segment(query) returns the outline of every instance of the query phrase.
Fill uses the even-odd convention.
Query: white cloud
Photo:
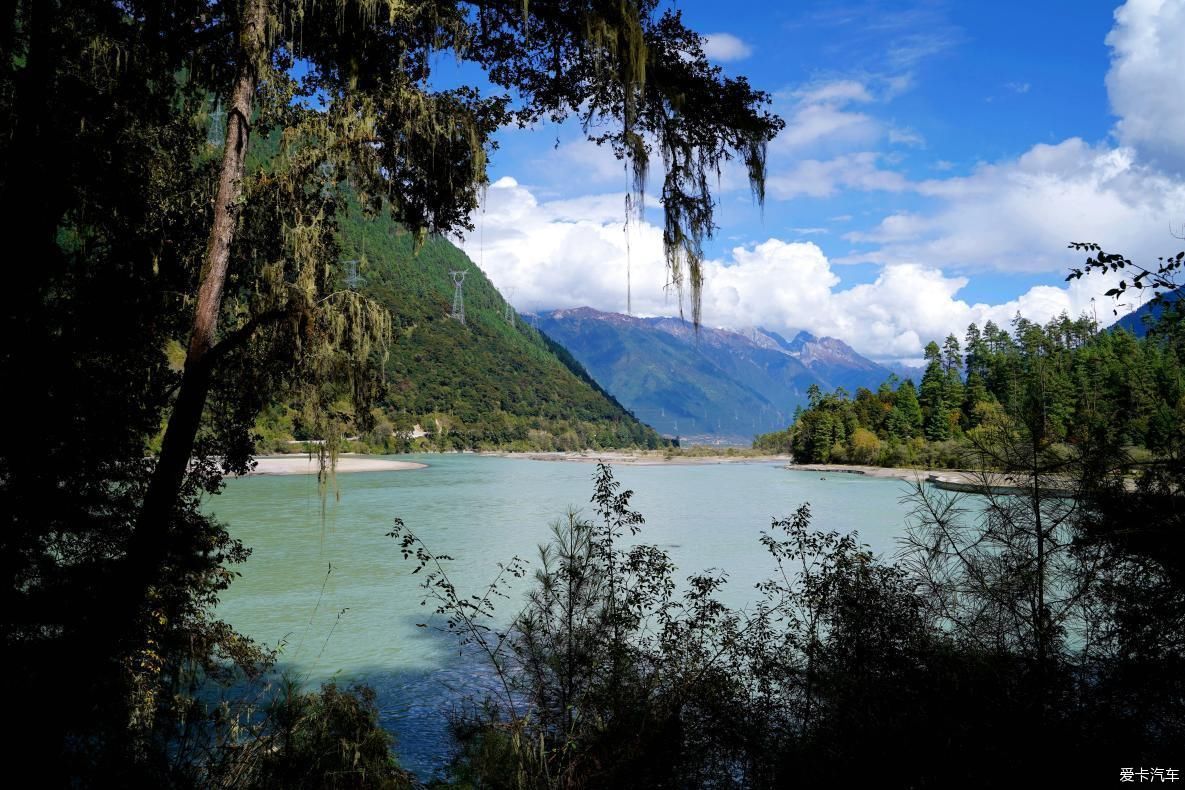
[[[883,136],[882,125],[868,114],[848,109],[850,104],[865,104],[873,101],[873,96],[865,84],[852,80],[840,80],[812,85],[779,95],[779,100],[791,100],[788,108],[777,108],[786,119],[786,126],[771,144],[771,152],[798,155],[811,146],[822,145],[830,147],[868,144]]]
[[[805,160],[773,173],[770,192],[773,197],[830,197],[845,189],[914,193],[925,200],[884,217],[878,225],[848,233],[844,239],[872,247],[847,255],[838,262],[869,261],[885,264],[915,263],[947,271],[1064,272],[1082,257],[1065,250],[1069,241],[1094,241],[1143,261],[1151,261],[1177,244],[1169,230],[1185,221],[1185,185],[1175,173],[1185,172],[1185,105],[1173,93],[1185,68],[1185,0],[1130,0],[1115,13],[1115,25],[1107,39],[1113,53],[1106,86],[1119,119],[1114,132],[1120,146],[1071,138],[1055,144],[1036,144],[1018,158],[980,164],[966,176],[910,181],[886,168],[892,160],[866,146],[862,154],[842,153],[827,161]],[[1020,82],[1004,86],[1016,93],[1028,92],[1030,83]],[[834,95],[856,100],[859,91],[833,91]],[[933,166],[940,171],[950,170],[954,164],[941,160]],[[876,119],[864,119],[864,128],[874,128]]]
[[[1107,86],[1118,120],[1114,143],[1091,143],[1078,138],[1034,146],[1019,157],[982,164],[951,178],[952,162],[934,162],[939,177],[914,182],[896,170],[886,145],[911,143],[909,128],[898,128],[872,114],[899,89],[870,79],[816,83],[778,96],[787,127],[770,146],[768,193],[773,199],[827,198],[848,190],[909,195],[910,203],[864,228],[847,213],[831,222],[850,222],[843,237],[864,250],[831,260],[817,244],[779,239],[741,243],[722,259],[705,262],[704,322],[716,326],[804,329],[844,339],[861,352],[882,359],[917,358],[926,342],[990,319],[1005,326],[1018,311],[1035,321],[1090,311],[1097,296],[1099,317],[1106,321],[1113,305],[1098,295],[1109,286],[1102,278],[1086,278],[1063,286],[1038,285],[1001,304],[974,304],[961,297],[972,271],[1065,273],[1085,256],[1065,249],[1069,241],[1095,241],[1145,262],[1180,246],[1168,231],[1185,221],[1185,183],[1169,173],[1185,170],[1185,106],[1171,93],[1185,67],[1185,0],[1131,0],[1116,12],[1116,25],[1107,41],[1113,51]],[[510,178],[491,186],[482,229],[465,240],[465,248],[501,288],[515,287],[515,306],[532,310],[588,305],[604,310],[625,311],[628,276],[636,315],[677,314],[677,295],[668,292],[659,228],[643,222],[632,227],[627,242],[621,193],[545,202]],[[598,190],[623,176],[593,150],[573,147],[558,154]],[[837,274],[839,263],[870,261],[880,265],[873,282],[845,287]],[[899,49],[903,60],[934,50],[940,42],[918,39]],[[792,231],[802,239],[823,229],[805,226]],[[726,169],[724,190],[743,184]],[[1005,86],[1024,94],[1027,82]]]
[[[503,178],[488,187],[484,209],[473,217],[476,230],[463,239],[462,246],[474,261],[481,261],[488,276],[501,290],[514,289],[514,305],[520,309],[532,310],[590,305],[601,309],[625,312],[627,300],[627,270],[632,277],[634,310],[664,315],[679,311],[676,302],[662,289],[666,281],[659,229],[643,222],[630,227],[628,256],[624,225],[625,209],[621,193],[540,203],[532,192],[511,178]]]
[[[917,131],[907,127],[893,128],[888,131],[888,141],[893,144],[904,145],[919,147],[924,147],[925,143],[925,139]]]
[[[954,30],[939,29],[926,32],[915,32],[896,39],[888,49],[886,55],[888,64],[896,69],[911,69],[924,60],[952,48],[961,40],[961,36]]]
[[[752,54],[752,47],[733,34],[721,32],[707,34],[704,38],[703,49],[708,58],[720,62],[731,62],[745,59]]]
[[[1091,146],[1076,137],[1054,145],[1037,145],[1016,160],[980,166],[967,176],[923,181],[902,186],[936,201],[936,208],[927,212],[901,212],[888,216],[872,230],[849,234],[849,240],[882,245],[873,251],[850,256],[848,260],[869,260],[884,263],[918,262],[943,269],[1014,271],[1064,271],[1080,258],[1065,250],[1069,241],[1096,241],[1107,247],[1149,260],[1174,243],[1167,229],[1185,217],[1185,185],[1137,162],[1133,149]]]
[[[879,168],[877,162],[882,156],[874,152],[860,152],[840,156],[824,161],[809,159],[799,161],[789,169],[770,174],[766,181],[767,193],[775,198],[789,199],[801,196],[818,197],[830,197],[842,189],[855,189],[863,191],[882,191],[897,192],[907,189],[909,185],[904,176],[894,171]]]
[[[579,173],[582,182],[603,185],[624,186],[630,184],[630,176],[625,161],[617,159],[609,145],[598,145],[582,136],[564,142],[533,163],[536,169],[552,170],[553,173]]]
[[[1078,280],[1066,288],[1039,286],[1001,305],[970,304],[958,297],[968,279],[946,274],[938,267],[898,261],[883,267],[874,282],[844,288],[833,266],[816,243],[772,240],[735,247],[724,260],[705,261],[704,321],[707,325],[740,328],[758,325],[781,331],[800,329],[843,339],[861,352],[882,359],[918,358],[926,342],[954,333],[961,337],[969,322],[1006,324],[1018,310],[1031,319],[1044,321],[1064,311],[1076,316],[1090,307],[1090,298],[1100,292],[1101,280]],[[661,248],[661,229],[644,222],[630,228],[628,254],[619,194],[544,203],[510,177],[489,187],[485,212],[473,218],[479,229],[462,241],[466,251],[504,292],[514,288],[514,305],[523,311],[585,306],[624,313],[629,278],[635,315],[670,315],[679,313],[678,295],[664,287],[668,279]]]
[[[884,85],[883,97],[886,102],[901,95],[913,88],[914,84],[914,78],[912,74],[908,73],[880,78]]]
[[[1018,311],[1032,320],[1045,321],[1065,312],[1076,316],[1088,309],[1099,282],[1077,281],[1068,288],[1039,286],[1004,304],[971,304],[957,296],[967,284],[967,278],[948,276],[939,269],[916,264],[895,264],[884,267],[873,282],[842,289],[830,263],[816,244],[787,242],[771,239],[759,244],[733,249],[728,265],[713,262],[707,273],[703,315],[707,324],[737,327],[759,325],[781,330],[806,329],[816,334],[841,338],[866,355],[882,359],[907,359],[919,357],[927,341],[941,339],[952,333],[961,338],[969,322],[983,324],[990,319],[1005,327]]]
[[[1178,172],[1185,171],[1185,106],[1178,94],[1185,68],[1185,0],[1130,0],[1115,12],[1115,25],[1105,41],[1112,49],[1111,67],[1105,82],[1113,110],[1120,118],[1116,130],[1120,142],[1136,148],[1147,161]]]
[[[830,103],[835,104],[841,104],[851,102],[871,102],[873,98],[867,87],[861,82],[854,80],[837,80],[828,82],[818,83],[798,89],[791,94],[799,99],[802,104],[807,105]]]
[[[779,94],[777,110],[786,118],[786,126],[769,146],[767,189],[770,196],[779,199],[802,197],[830,197],[843,189],[901,191],[907,187],[906,179],[898,173],[878,167],[878,161],[890,161],[891,155],[872,150],[887,141],[891,145],[924,146],[925,140],[915,129],[888,125],[855,105],[874,105],[892,98],[893,85],[880,85],[874,90],[867,81],[841,79],[810,84]]]

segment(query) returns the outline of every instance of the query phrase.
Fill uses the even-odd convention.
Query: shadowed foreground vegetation
[[[442,626],[490,663],[502,685],[453,721],[459,749],[443,787],[531,788],[872,786],[885,787],[1012,787],[1017,776],[1093,786],[1116,781],[1120,766],[1171,766],[1185,737],[1184,589],[1171,569],[1145,554],[1130,552],[1100,509],[1042,494],[1040,474],[1032,495],[968,500],[918,488],[907,538],[896,561],[875,557],[852,535],[812,532],[806,504],[758,537],[770,556],[770,577],[757,586],[755,604],[741,612],[716,600],[728,576],[717,569],[679,580],[667,554],[634,539],[643,522],[606,466],[596,473],[593,520],[572,513],[555,525],[540,554],[526,603],[509,628],[498,628],[493,605],[510,580],[526,572],[518,559],[504,566],[483,596],[460,597],[447,579],[446,563],[399,521],[394,534],[427,577],[424,586]]]
[[[558,359],[544,339],[499,320],[501,305],[488,283],[469,278],[471,323],[449,320],[448,267],[474,271],[440,238],[472,229],[498,128],[577,116],[591,139],[627,162],[635,176],[636,218],[648,173],[662,182],[665,257],[672,282],[685,284],[698,318],[703,244],[715,231],[710,175],[735,160],[763,199],[765,145],[782,127],[765,94],[708,62],[701,37],[655,0],[416,2],[376,0],[14,0],[0,12],[0,211],[9,246],[24,249],[27,264],[12,267],[1,324],[0,369],[13,417],[0,436],[0,655],[14,685],[6,702],[23,717],[4,744],[43,786],[363,786],[398,781],[365,693],[326,688],[312,697],[267,693],[249,705],[215,706],[213,689],[254,682],[272,658],[217,618],[215,605],[249,551],[202,507],[230,475],[250,470],[263,426],[319,439],[323,473],[351,434],[382,450],[420,418],[440,449],[483,446],[568,447],[664,444]],[[453,52],[477,84],[440,89],[431,74],[441,52]]]

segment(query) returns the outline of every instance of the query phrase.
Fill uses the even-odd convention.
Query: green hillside
[[[493,285],[462,251],[442,237],[429,237],[417,252],[413,235],[383,217],[369,219],[356,207],[340,219],[341,261],[356,261],[357,278],[350,282],[350,265],[342,264],[341,287],[353,287],[387,307],[394,326],[382,406],[368,420],[358,420],[358,437],[350,449],[384,452],[430,449],[570,450],[638,446],[653,448],[665,443],[655,432],[632,417],[587,374],[567,351],[513,315],[513,322],[506,321],[505,302]],[[317,438],[305,435],[299,416],[287,408],[271,408],[261,426],[266,450],[291,449],[290,435],[298,439]],[[465,324],[450,317],[454,291],[450,271],[465,271],[464,292]],[[430,435],[417,440],[410,435],[416,424]]]

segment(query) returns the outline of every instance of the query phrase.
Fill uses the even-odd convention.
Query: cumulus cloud
[[[752,47],[735,35],[723,32],[707,34],[704,38],[703,49],[708,58],[720,62],[729,62],[743,60],[752,54]]]
[[[1066,288],[1039,286],[1004,304],[970,304],[958,296],[969,280],[920,263],[898,262],[883,266],[874,282],[844,288],[833,264],[816,243],[771,240],[737,246],[723,259],[706,261],[703,318],[707,325],[740,328],[758,325],[786,332],[802,329],[843,339],[861,352],[880,359],[917,359],[926,342],[954,333],[960,337],[969,322],[1006,324],[1018,311],[1033,320],[1044,321],[1065,311],[1074,316],[1090,308],[1090,298],[1099,292],[1099,281],[1077,281]],[[512,178],[503,178],[489,188],[485,210],[474,218],[477,229],[463,240],[464,249],[505,293],[513,288],[516,309],[532,311],[588,305],[606,311],[625,312],[629,286],[634,314],[671,315],[679,313],[678,293],[670,287],[662,254],[660,229],[646,222],[633,224],[626,235],[623,226],[624,208],[619,194],[561,201],[541,201]]]
[[[928,265],[961,270],[1030,271],[1063,271],[1078,258],[1065,251],[1069,241],[1096,241],[1146,260],[1164,252],[1173,242],[1167,230],[1185,217],[1185,185],[1140,162],[1133,149],[1090,145],[1076,137],[1054,145],[1038,144],[1015,160],[980,165],[968,176],[930,180],[896,186],[932,199],[936,207],[929,211],[892,214],[871,230],[848,234],[848,240],[881,245],[875,249],[850,256],[848,260],[869,260],[884,263],[922,262]],[[895,184],[887,174],[877,175],[888,184]]]
[[[633,300],[636,310],[654,314],[669,314],[679,307],[664,290],[665,272],[661,251],[661,233],[648,223],[637,223],[625,234],[625,208],[622,193],[540,202],[532,191],[507,176],[488,187],[484,208],[472,217],[476,229],[462,240],[462,246],[474,261],[479,261],[494,284],[505,292],[513,287],[515,307],[526,311],[587,305],[614,311],[626,311],[628,279],[634,281]]]
[[[704,304],[704,322],[731,327],[759,325],[782,330],[805,329],[819,335],[841,338],[866,355],[881,359],[917,359],[928,341],[941,339],[952,333],[961,338],[969,322],[983,324],[990,319],[1005,327],[1018,311],[1032,320],[1045,321],[1065,312],[1075,316],[1089,309],[1099,282],[1077,281],[1068,288],[1037,286],[1016,298],[1000,304],[970,303],[957,295],[969,283],[965,277],[951,276],[938,269],[914,263],[891,264],[882,268],[874,282],[843,288],[831,264],[817,245],[773,240],[734,249],[727,262],[713,262],[708,270]]]
[[[1111,66],[1105,81],[1113,110],[1120,118],[1116,130],[1120,142],[1134,147],[1150,162],[1177,172],[1185,172],[1185,104],[1179,98],[1181,75],[1185,73],[1185,0],[1130,0],[1115,12],[1115,25],[1105,41],[1112,49]]]

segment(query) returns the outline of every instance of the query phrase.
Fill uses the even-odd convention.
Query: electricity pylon
[[[455,285],[454,297],[451,317],[457,320],[462,324],[465,324],[465,316],[462,287],[467,271],[449,271],[452,277]]]
[[[507,323],[513,326],[515,322],[514,319],[515,311],[509,300],[513,295],[515,289],[511,288],[508,291],[508,296],[504,297],[504,317]]]
[[[346,273],[345,280],[347,287],[351,290],[356,290],[361,278],[358,271],[359,259],[348,260],[343,262],[346,268]]]
[[[223,146],[225,142],[226,128],[226,112],[222,109],[220,100],[217,100],[214,109],[211,113],[207,138],[207,144],[213,147],[218,148]]]

